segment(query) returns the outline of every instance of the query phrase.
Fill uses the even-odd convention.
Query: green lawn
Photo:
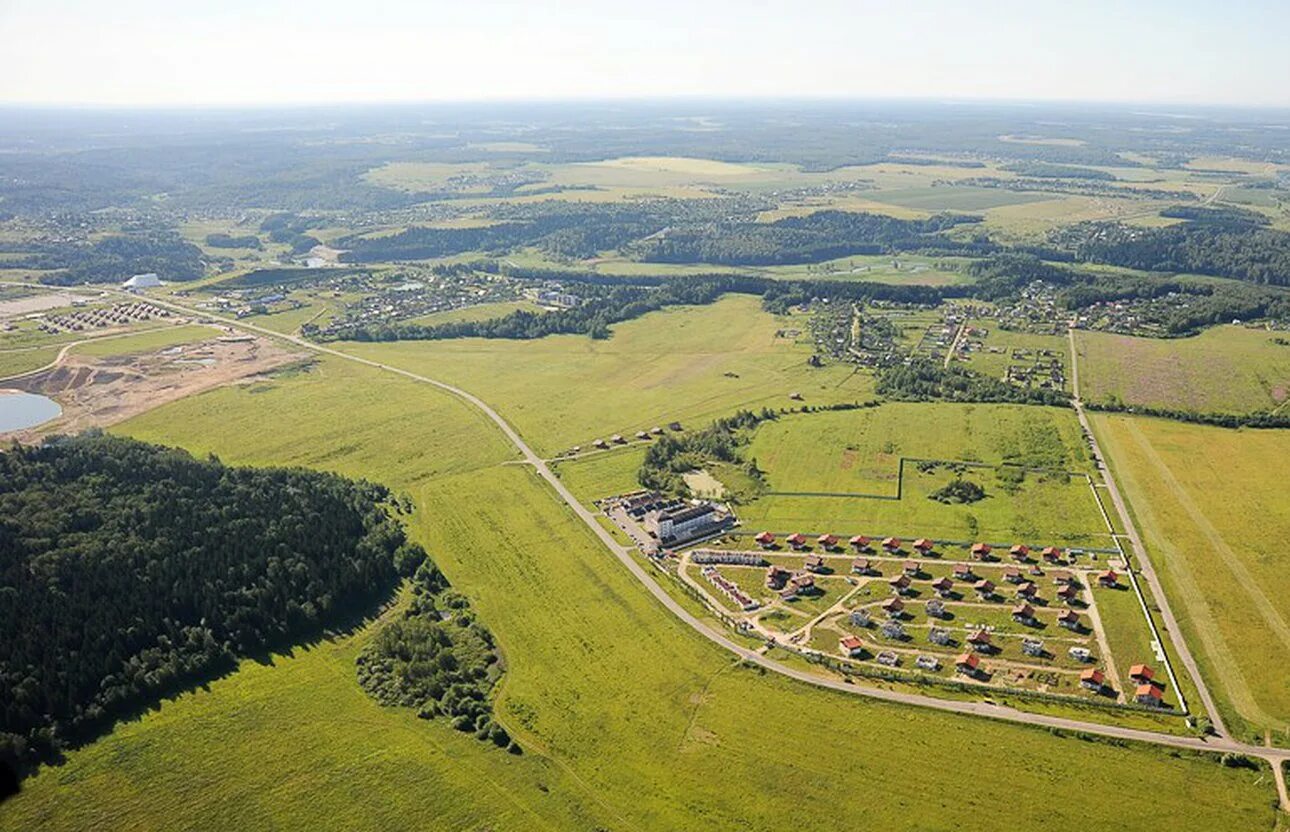
[[[636,490],[642,488],[637,481],[637,473],[643,461],[645,450],[643,446],[632,446],[553,464],[552,469],[583,504],[589,505],[595,500]]]
[[[1197,336],[1183,339],[1150,339],[1087,331],[1076,332],[1082,397],[1094,403],[1114,397],[1127,404],[1201,411],[1234,412],[1265,411],[1278,406],[1290,399],[1290,346],[1275,344],[1276,333],[1229,325],[1210,328]]]
[[[78,355],[103,357],[153,352],[172,346],[212,339],[222,334],[222,330],[200,325],[183,325],[157,328],[129,336],[99,339],[73,347],[71,352]]]
[[[1290,433],[1283,431],[1235,431],[1141,417],[1098,413],[1093,422],[1177,614],[1210,687],[1240,719],[1255,736],[1272,729],[1281,743],[1290,742],[1290,694],[1284,670],[1290,663],[1290,588],[1284,542],[1290,533],[1290,505],[1281,461],[1290,458]]]
[[[0,814],[0,829],[458,828],[475,829],[783,829],[869,825],[962,830],[1109,828],[1123,821],[1126,805],[1149,805],[1153,824],[1173,830],[1248,830],[1273,826],[1272,789],[1260,773],[1222,767],[1212,758],[1054,736],[1047,731],[878,703],[743,669],[660,607],[525,466],[497,464],[511,457],[494,428],[442,393],[409,380],[325,359],[313,372],[291,374],[257,387],[219,390],[161,408],[116,429],[218,455],[227,462],[306,464],[378,480],[411,494],[417,505],[412,529],[494,632],[509,669],[501,687],[497,715],[527,751],[518,759],[402,710],[378,709],[357,688],[352,660],[365,634],[340,637],[241,671],[152,711],[37,776]],[[1114,793],[1117,800],[1085,800],[1089,793]],[[963,788],[969,772],[989,772]]]

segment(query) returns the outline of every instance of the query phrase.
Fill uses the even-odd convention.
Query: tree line
[[[388,595],[401,574],[413,574],[425,561],[425,552],[409,541],[388,507],[390,496],[384,487],[302,469],[228,467],[213,457],[200,461],[181,451],[105,435],[88,434],[0,452],[0,629],[6,640],[0,655],[0,761],[21,772],[107,730],[119,718],[233,668],[239,658],[320,633]]]

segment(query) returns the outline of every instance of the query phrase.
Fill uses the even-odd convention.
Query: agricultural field
[[[1075,335],[1080,364],[1081,395],[1090,402],[1117,401],[1131,405],[1210,412],[1243,413],[1276,409],[1290,399],[1290,338],[1274,332],[1229,325],[1210,328],[1195,337],[1176,339],[1153,339],[1079,330]],[[1279,345],[1277,336],[1289,343]]]
[[[379,709],[354,682],[353,658],[369,631],[365,628],[244,666],[234,674],[161,706],[34,778],[0,815],[0,829],[80,829],[97,826],[203,829],[325,825],[393,828],[426,824],[507,829],[605,827],[680,829],[699,817],[714,828],[772,829],[793,822],[819,828],[862,819],[926,826],[940,823],[945,808],[928,793],[954,794],[958,829],[1045,825],[1052,829],[1110,826],[1123,820],[1123,802],[1068,800],[1074,771],[1082,788],[1134,797],[1158,823],[1178,830],[1265,829],[1273,823],[1269,788],[1256,772],[1222,767],[1215,761],[1146,748],[1058,738],[1045,731],[870,702],[743,669],[661,609],[523,466],[495,465],[507,456],[484,425],[443,394],[423,385],[326,360],[315,373],[288,376],[259,391],[222,390],[169,406],[121,427],[124,432],[214,453],[229,462],[307,464],[380,480],[414,498],[413,530],[495,633],[508,667],[496,706],[500,718],[526,751],[516,758],[401,709]],[[882,784],[882,801],[836,772],[860,764],[863,781]],[[756,785],[769,779],[793,790],[794,800]],[[989,772],[964,791],[963,771]],[[418,466],[405,459],[409,446],[419,448]],[[1014,799],[1023,779],[1031,800]],[[408,447],[388,441],[400,429]],[[856,756],[866,746],[883,753]]]
[[[551,456],[614,433],[626,435],[674,420],[695,428],[739,408],[783,407],[793,404],[787,396],[799,391],[807,404],[862,401],[872,398],[872,378],[842,364],[813,368],[806,363],[813,351],[788,333],[807,330],[806,316],[777,317],[761,310],[759,298],[731,294],[707,307],[672,307],[614,326],[612,338],[597,341],[580,335],[553,336],[536,341],[461,339],[450,341],[344,345],[354,354],[458,384],[483,397],[499,410],[538,452]]]
[[[1110,546],[1106,525],[1084,476],[1092,470],[1083,452],[1074,415],[1064,410],[1014,406],[886,403],[874,409],[789,416],[759,427],[746,453],[765,472],[768,492],[740,511],[746,523],[785,532],[796,530],[853,534],[858,533],[1049,545]],[[985,487],[986,498],[971,504],[944,504],[927,497],[960,474],[947,463],[962,462],[993,467],[962,468],[962,476]],[[993,468],[1005,464],[1050,470],[1031,471],[1016,479]],[[920,469],[917,460],[937,460],[943,464]]]
[[[1210,688],[1223,696],[1227,717],[1259,738],[1268,730],[1281,745],[1290,742],[1290,690],[1286,689],[1284,670],[1290,660],[1290,612],[1283,543],[1290,531],[1290,505],[1286,499],[1283,465],[1277,464],[1290,454],[1290,436],[1283,431],[1231,430],[1116,414],[1097,414],[1093,421],[1116,478],[1121,484],[1189,643],[1195,647]]]

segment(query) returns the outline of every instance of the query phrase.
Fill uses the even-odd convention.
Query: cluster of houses
[[[127,325],[136,322],[170,318],[171,312],[146,302],[135,302],[115,304],[111,306],[86,308],[51,316],[42,320],[38,326],[40,330],[48,334],[57,334],[61,332],[77,332],[85,330]]]
[[[772,565],[767,570],[765,579],[767,588],[778,593],[781,599],[785,601],[791,601],[803,594],[812,594],[817,591],[813,575],[806,571],[791,571],[778,566]]]
[[[645,441],[655,437],[664,435],[668,430],[679,432],[684,429],[680,422],[674,421],[668,424],[666,431],[663,426],[656,426],[649,430],[639,430],[635,432],[634,437],[637,441]],[[597,450],[605,450],[611,447],[625,445],[629,440],[623,434],[613,434],[606,438],[597,438],[590,444]],[[580,453],[583,449],[581,445],[577,445],[570,448],[569,453],[574,454]]]
[[[745,611],[755,610],[760,606],[758,602],[746,594],[735,584],[719,573],[715,566],[708,565],[701,568],[701,573],[706,579],[735,603],[741,609]]]

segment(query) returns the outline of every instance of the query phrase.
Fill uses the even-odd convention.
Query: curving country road
[[[441,389],[470,404],[494,422],[524,458],[584,524],[612,552],[621,564],[671,613],[701,635],[742,660],[811,685],[891,703],[928,708],[941,711],[1197,751],[1230,752],[1263,759],[1272,766],[1282,808],[1290,812],[1290,800],[1281,765],[1290,759],[1290,750],[1248,745],[1223,736],[1204,738],[1178,736],[1022,711],[984,702],[945,700],[923,695],[861,686],[817,676],[785,665],[734,642],[683,607],[646,572],[628,548],[618,543],[592,512],[581,503],[505,419],[478,396],[442,381],[252,324],[192,309],[172,301],[150,298],[151,302],[200,318],[206,318],[236,328],[293,343],[307,349],[389,372]]]

